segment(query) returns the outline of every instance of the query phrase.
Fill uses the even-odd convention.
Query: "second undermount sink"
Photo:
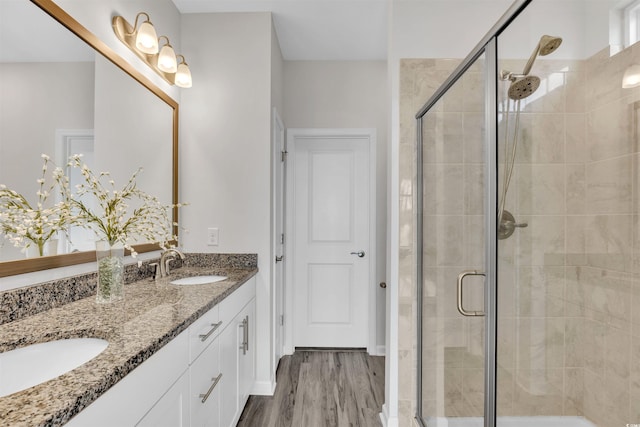
[[[187,277],[169,282],[174,285],[194,285],[209,284],[225,280],[229,277],[226,276],[209,275],[199,276]]]
[[[91,360],[107,348],[109,342],[96,338],[73,338],[35,344],[0,353],[0,397],[7,396],[53,379],[74,369]]]

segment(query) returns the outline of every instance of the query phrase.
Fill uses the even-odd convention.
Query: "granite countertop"
[[[57,426],[65,423],[135,368],[183,331],[198,318],[257,273],[257,268],[236,268],[192,267],[186,266],[171,272],[171,277],[157,280],[143,279],[125,286],[125,297],[123,301],[110,304],[96,304],[94,296],[86,298],[21,319],[0,325],[0,353],[30,344],[66,338],[85,337],[103,338],[109,342],[108,347],[96,357],[85,364],[59,377],[23,391],[0,398],[0,423],[4,426]],[[228,276],[227,280],[211,284],[188,286],[176,286],[168,283],[177,278],[207,274]]]

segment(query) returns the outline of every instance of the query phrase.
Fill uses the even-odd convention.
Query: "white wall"
[[[385,291],[376,285],[386,280],[386,249],[387,199],[386,194],[388,111],[386,99],[387,89],[387,67],[385,61],[285,61],[284,71],[285,85],[284,115],[287,128],[377,128],[377,163],[376,168],[377,184],[377,238],[376,245],[377,255],[376,276],[372,278],[371,286],[375,286],[377,307],[376,326],[377,331],[376,342],[379,347],[385,346],[384,326],[385,312]]]
[[[263,384],[271,381],[271,358],[266,356],[272,354],[271,301],[271,249],[270,240],[271,218],[270,176],[271,84],[271,15],[267,13],[227,13],[223,14],[187,14],[182,17],[182,41],[194,79],[194,88],[183,92],[180,106],[181,124],[180,194],[182,200],[192,204],[182,211],[181,222],[190,232],[183,234],[183,248],[189,252],[258,253],[257,300],[257,381]],[[206,246],[207,227],[219,227],[219,246]]]

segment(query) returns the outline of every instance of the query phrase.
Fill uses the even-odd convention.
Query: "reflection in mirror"
[[[0,183],[24,195],[32,205],[35,201],[42,164],[41,153],[47,154],[60,165],[60,156],[56,156],[56,137],[61,138],[73,132],[82,129],[92,133],[94,126],[94,60],[96,55],[93,49],[31,3],[23,0],[2,0],[0,4],[0,146]],[[0,241],[0,261],[24,258],[24,254],[3,237]],[[39,29],[41,33],[36,37],[24,31],[26,21],[30,27]]]
[[[137,178],[138,187],[147,193],[157,196],[162,204],[175,203],[175,158],[177,104],[143,78],[126,73],[34,4],[24,0],[0,0],[0,183],[24,195],[31,202],[35,202],[42,165],[41,153],[48,154],[57,165],[64,166],[69,155],[82,152],[84,161],[95,171],[109,171],[118,188],[124,186],[132,174],[141,166],[144,170]],[[59,234],[55,250],[60,253],[95,250],[93,233],[74,227],[68,237]],[[25,260],[25,254],[0,235],[0,277],[4,276],[3,272],[6,261]],[[73,184],[80,178],[71,170],[67,171]]]

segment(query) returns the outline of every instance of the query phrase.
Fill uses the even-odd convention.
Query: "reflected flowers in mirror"
[[[57,244],[56,235],[61,232],[66,233],[67,229],[75,220],[71,210],[69,185],[62,169],[54,165],[51,175],[48,176],[51,161],[48,155],[42,154],[43,163],[41,176],[37,181],[39,188],[36,194],[35,203],[31,203],[25,196],[8,188],[4,185],[0,185],[0,230],[6,239],[24,252],[32,248],[37,249],[37,256],[54,255]],[[47,245],[53,245],[53,249],[46,251]]]

